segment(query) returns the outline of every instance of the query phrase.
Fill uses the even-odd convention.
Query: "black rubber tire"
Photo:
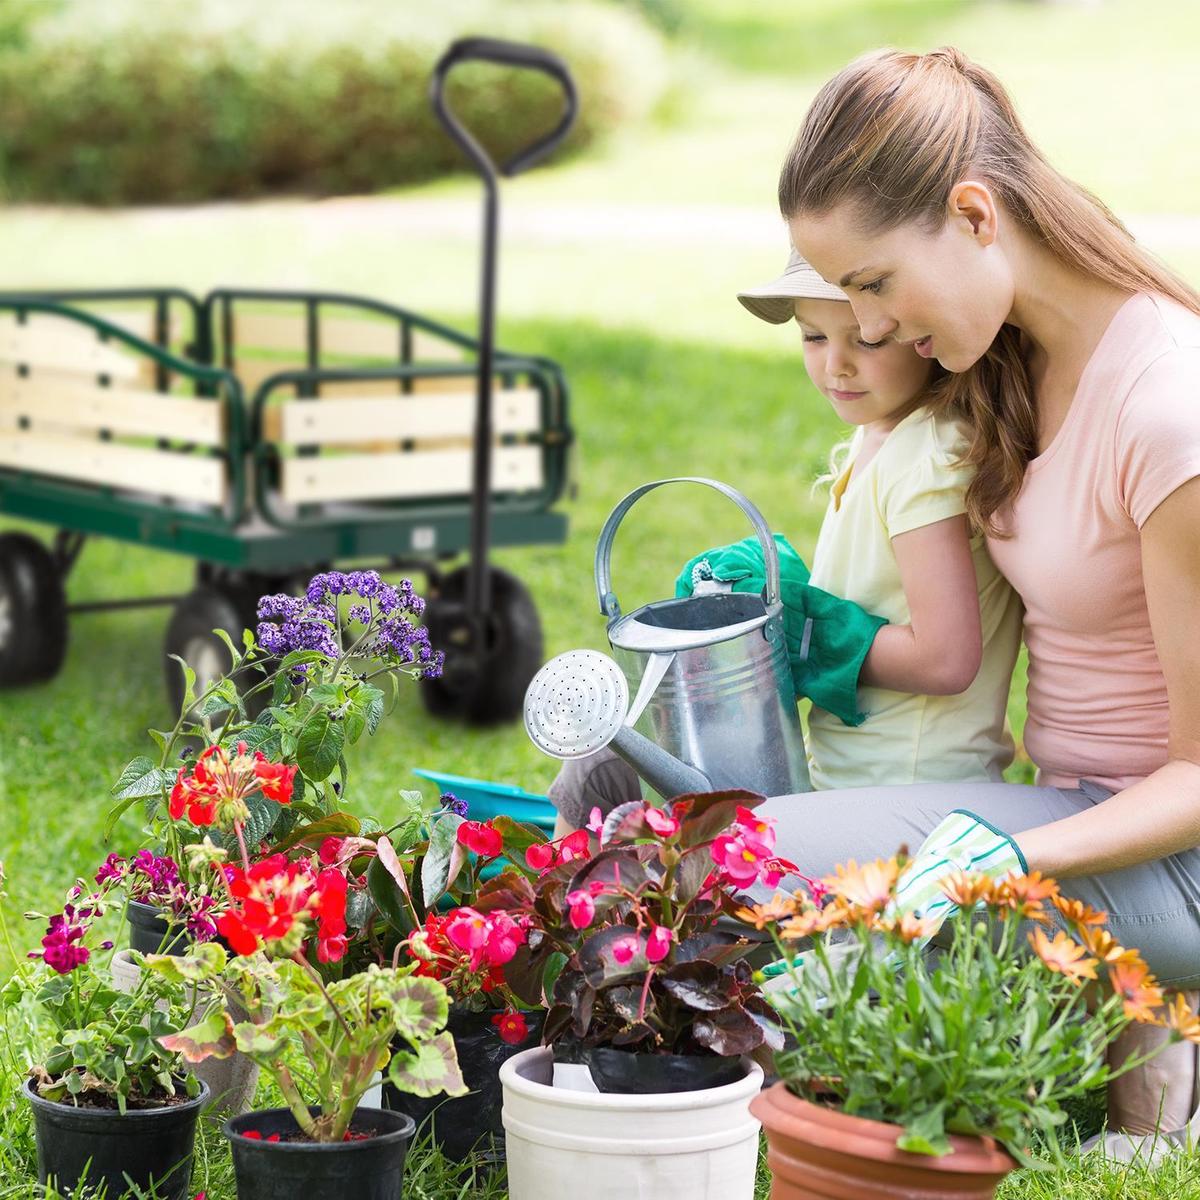
[[[197,691],[215,678],[214,672],[227,673],[232,664],[228,648],[212,631],[219,628],[227,632],[236,646],[242,645],[242,633],[252,616],[245,596],[237,589],[214,584],[196,588],[175,606],[167,629],[164,647],[164,665],[167,693],[172,712],[178,714],[184,698],[184,681],[181,667],[172,655],[182,657],[198,673]],[[268,691],[255,693],[247,703],[247,714],[255,718],[270,701]],[[245,680],[238,680],[244,690],[259,680],[251,670]]]
[[[490,566],[491,596],[488,645],[480,661],[458,649],[450,635],[460,625],[465,606],[468,568],[463,566],[441,577],[436,594],[429,596],[424,618],[433,648],[446,652],[446,669],[440,678],[420,681],[420,693],[427,711],[437,717],[461,719],[473,725],[489,725],[512,721],[521,715],[525,691],[543,661],[543,638],[539,614],[530,593],[516,576]]]
[[[49,680],[59,672],[65,657],[68,629],[65,593],[62,574],[50,551],[42,542],[24,533],[12,532],[0,535],[0,686],[12,686]]]

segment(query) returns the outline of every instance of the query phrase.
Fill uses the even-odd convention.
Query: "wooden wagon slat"
[[[318,337],[321,356],[333,355],[400,360],[400,327],[398,322],[340,317],[320,316]],[[234,311],[234,357],[239,363],[254,349],[299,353],[307,344],[307,320],[305,314],[240,312]],[[412,353],[414,361],[461,361],[465,355],[460,347],[418,329],[412,329]]]
[[[13,316],[0,316],[0,361],[36,367],[47,367],[59,372],[72,371],[94,376],[102,374],[118,379],[130,379],[137,376],[143,359],[101,342],[92,327],[51,315],[35,314],[27,324],[19,324]]]
[[[398,396],[392,398],[340,397],[332,405],[317,401],[293,400],[280,404],[280,441],[286,444],[341,445],[377,440],[472,438],[474,430],[476,399],[472,393],[447,393],[438,397]],[[532,388],[498,390],[493,397],[493,427],[497,435],[517,435],[537,432],[541,426],[540,395]]]
[[[223,461],[203,455],[125,446],[101,441],[43,433],[0,432],[0,466],[113,487],[215,504],[223,503],[226,491],[226,473]]]
[[[172,396],[157,392],[107,388],[81,383],[47,381],[37,372],[25,377],[0,372],[0,411],[7,425],[25,417],[35,429],[45,423],[97,431],[103,429],[119,435],[169,438],[215,447],[224,445],[224,406],[217,401]]]
[[[290,503],[356,500],[374,500],[469,495],[472,489],[472,451],[466,448],[385,454],[297,457],[284,459],[281,465],[281,496]],[[543,484],[542,449],[536,445],[498,448],[492,458],[492,487],[495,492],[517,492],[539,488]]]

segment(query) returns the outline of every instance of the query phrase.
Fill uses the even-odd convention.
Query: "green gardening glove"
[[[858,711],[857,696],[858,680],[862,665],[880,626],[887,623],[885,618],[872,615],[855,603],[832,595],[810,584],[808,567],[783,535],[773,535],[779,556],[785,637],[795,692],[835,715],[849,726],[861,724],[868,714]],[[762,547],[754,536],[741,541],[707,551],[689,561],[676,580],[675,596],[690,596],[698,582],[711,579],[731,585],[734,592],[759,594],[766,584]]]

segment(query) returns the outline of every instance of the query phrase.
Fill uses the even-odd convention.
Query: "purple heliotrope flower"
[[[452,792],[447,791],[441,794],[440,801],[443,808],[461,817],[466,817],[469,811],[467,802],[458,797]]]

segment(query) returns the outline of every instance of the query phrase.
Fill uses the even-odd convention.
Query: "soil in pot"
[[[465,1096],[449,1098],[443,1095],[429,1098],[412,1096],[385,1082],[382,1089],[384,1108],[411,1116],[424,1133],[426,1128],[447,1159],[461,1163],[474,1154],[488,1162],[499,1162],[504,1160],[504,1135],[502,1119],[502,1091],[498,1075],[501,1065],[514,1055],[539,1043],[544,1013],[527,1013],[528,1037],[516,1046],[502,1042],[492,1021],[493,1013],[452,1009],[446,1026],[455,1041],[459,1065],[469,1092]]]
[[[121,1196],[129,1189],[129,1180],[148,1194],[153,1187],[159,1200],[181,1200],[188,1195],[197,1117],[211,1094],[204,1084],[194,1100],[185,1096],[155,1108],[130,1108],[123,1115],[114,1107],[76,1105],[48,1100],[37,1094],[35,1080],[26,1080],[25,1093],[34,1110],[39,1184],[53,1184],[63,1195],[71,1195],[80,1184],[94,1187],[107,1186],[109,1196]]]
[[[401,1200],[405,1160],[415,1129],[415,1122],[405,1114],[360,1106],[350,1123],[350,1139],[341,1143],[316,1143],[303,1139],[291,1111],[281,1108],[252,1112],[229,1120],[222,1129],[231,1144],[238,1200]]]
[[[1018,1165],[992,1138],[951,1136],[952,1153],[939,1158],[899,1150],[895,1144],[902,1131],[897,1125],[847,1115],[836,1107],[812,1103],[795,1096],[780,1082],[753,1099],[749,1111],[761,1121],[768,1140],[768,1162],[773,1175],[771,1200],[938,1200],[990,1200],[1004,1177]]]

